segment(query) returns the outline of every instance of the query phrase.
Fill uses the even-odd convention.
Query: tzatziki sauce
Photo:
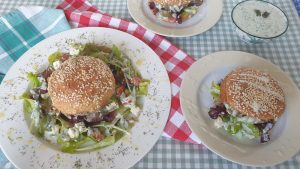
[[[277,7],[268,2],[255,0],[248,0],[250,1],[245,1],[237,5],[232,12],[232,18],[237,27],[243,31],[253,36],[264,38],[272,38],[280,35],[286,31],[288,25],[288,21],[286,15]]]

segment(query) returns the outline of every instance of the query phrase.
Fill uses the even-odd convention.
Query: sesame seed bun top
[[[283,113],[285,108],[285,100],[283,91],[276,80],[275,80],[268,74],[252,68],[238,68],[229,73],[221,83],[221,91],[220,96],[222,102],[227,104],[244,115],[251,117],[256,118],[263,121],[277,120]]]
[[[80,56],[75,58],[71,58],[64,62],[59,69],[53,72],[49,79],[48,86],[48,91],[54,107],[62,113],[66,115],[84,115],[98,111],[104,106],[108,103],[115,90],[115,80],[113,75],[109,67],[101,60],[93,57],[87,56]]]
[[[188,5],[191,1],[192,0],[150,0],[151,3],[151,1],[161,5],[164,6],[173,6],[175,5],[180,6],[184,6]]]

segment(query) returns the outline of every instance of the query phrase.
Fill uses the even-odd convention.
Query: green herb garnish
[[[261,16],[261,11],[257,9],[254,10],[256,14],[256,16]]]
[[[254,11],[256,14],[256,16],[262,16],[263,18],[267,18],[270,14],[270,13],[266,11],[262,13],[260,10],[256,9]]]
[[[262,15],[263,18],[267,18],[270,14],[269,12],[264,12]]]

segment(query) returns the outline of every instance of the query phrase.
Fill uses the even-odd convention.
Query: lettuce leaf
[[[82,139],[81,140],[76,142],[77,141],[65,141],[67,142],[62,141],[60,137],[58,138],[57,143],[60,144],[61,148],[61,149],[63,152],[72,153],[76,152],[77,149],[82,145],[90,141],[94,141],[92,139],[86,136],[81,136],[84,138]]]
[[[253,124],[248,124],[250,123],[246,124],[248,123],[243,123],[243,128],[244,132],[245,132],[250,135],[256,137],[254,138],[259,138],[260,136],[260,132],[258,128],[259,127],[257,127]]]
[[[35,100],[27,99],[23,99],[23,109],[26,114],[30,114],[33,110],[33,101]]]
[[[40,116],[39,122],[37,126],[36,125],[33,119],[31,122],[30,127],[30,132],[35,135],[39,137],[43,137],[46,129],[47,119],[47,117],[43,116],[41,118]]]
[[[120,50],[117,46],[113,45],[112,50],[113,55],[117,57],[119,59],[123,58],[122,57],[121,51]]]
[[[210,90],[210,94],[214,97],[219,97],[220,95],[220,88],[221,90],[220,85],[214,83],[216,82],[212,81]]]
[[[80,51],[80,55],[91,55],[91,54],[100,52],[100,51],[99,47],[95,44],[91,43],[86,43],[88,44],[85,44],[81,52]]]
[[[115,135],[111,135],[113,136],[109,136],[105,138],[101,141],[91,145],[84,147],[80,148],[76,148],[75,151],[77,152],[88,151],[97,149],[112,145],[113,144],[115,143],[116,139],[115,140]]]
[[[89,151],[101,148],[114,144],[116,140],[115,139],[115,135],[109,136],[105,138],[101,141],[100,142],[96,142],[91,138],[87,136],[81,135],[82,139],[78,141],[68,141],[64,142],[61,138],[62,137],[58,137],[57,143],[60,144],[61,148],[61,149],[63,152],[72,153],[78,152]],[[93,143],[91,144],[86,146],[82,146],[87,143]]]
[[[30,84],[32,87],[33,88],[37,88],[41,86],[42,84],[43,83],[39,81],[37,74],[32,74],[34,73],[30,72],[28,74],[27,72],[27,77],[30,82]]]
[[[57,61],[62,57],[62,53],[60,51],[56,51],[58,52],[53,53],[48,57],[48,61],[51,66],[55,61]]]
[[[150,83],[150,81],[145,79],[143,79],[143,81],[139,84],[138,89],[138,95],[147,95],[148,93],[148,86]]]

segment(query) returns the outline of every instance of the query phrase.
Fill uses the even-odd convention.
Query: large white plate
[[[192,130],[208,148],[217,154],[228,160],[245,165],[256,166],[266,166],[278,164],[289,159],[299,151],[300,147],[300,135],[298,134],[300,129],[300,116],[299,109],[300,93],[297,87],[287,74],[282,71],[279,67],[266,60],[252,54],[235,51],[225,51],[211,54],[202,58],[192,65],[185,75],[182,85],[180,98],[181,102],[181,106],[184,116]],[[270,73],[272,77],[278,81],[284,91],[286,102],[286,107],[284,115],[280,119],[272,130],[271,137],[271,141],[263,144],[245,141],[241,141],[234,139],[226,134],[222,129],[215,129],[213,120],[209,119],[208,112],[209,108],[213,103],[212,99],[209,92],[210,85],[212,81],[220,81],[231,70],[240,66],[245,66],[257,68],[263,71]]]
[[[156,19],[149,8],[148,4],[148,0],[127,0],[127,4],[128,8],[130,14],[137,23],[150,30],[158,34],[166,36],[175,37],[184,37],[196,35],[204,32],[208,30],[215,25],[220,18],[222,14],[223,8],[223,0],[204,0],[204,3],[200,7],[199,12],[189,20],[180,24],[176,24],[163,22]]]
[[[78,167],[85,168],[129,168],[139,161],[154,145],[160,136],[162,132],[168,117],[170,108],[170,84],[168,76],[163,64],[157,55],[146,45],[141,41],[126,33],[111,29],[103,28],[79,28],[60,33],[41,42],[25,53],[13,66],[9,71],[0,87],[0,141],[1,147],[5,154],[12,163],[19,168],[29,169],[30,168],[74,168]],[[22,101],[17,99],[28,87],[28,82],[25,77],[25,72],[34,71],[46,66],[48,55],[58,50],[67,51],[70,43],[81,43],[93,42],[99,44],[110,46],[114,44],[120,47],[122,51],[132,59],[134,64],[141,73],[144,78],[152,80],[149,89],[149,95],[145,98],[143,110],[136,125],[132,129],[130,136],[126,136],[113,145],[103,149],[85,153],[75,154],[71,154],[63,153],[54,146],[39,140],[30,134],[23,114]]]

